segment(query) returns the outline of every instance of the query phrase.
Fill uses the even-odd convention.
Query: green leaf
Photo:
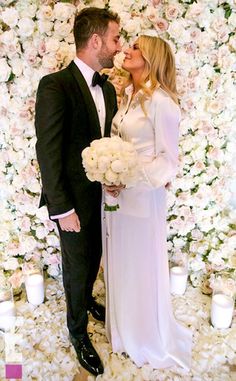
[[[115,205],[111,205],[113,206],[107,204],[106,202],[104,205],[104,211],[111,211],[109,212],[117,211],[119,208],[119,204]]]

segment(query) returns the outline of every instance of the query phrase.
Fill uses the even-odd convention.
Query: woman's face
[[[132,73],[136,72],[140,72],[140,75],[143,71],[145,66],[145,61],[143,57],[139,48],[138,41],[138,39],[132,46],[128,48],[124,51],[125,57],[125,58],[122,65],[123,69],[124,69],[132,74]]]

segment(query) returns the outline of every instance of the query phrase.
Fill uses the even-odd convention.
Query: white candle
[[[7,330],[8,330],[14,325],[15,321],[16,312],[14,302],[12,301],[2,301],[4,302],[0,302],[0,329]]]
[[[172,294],[183,295],[186,289],[187,283],[188,274],[186,268],[181,266],[175,266],[170,269],[170,290]]]
[[[231,324],[234,308],[234,302],[233,298],[223,294],[215,294],[212,299],[211,312],[211,319],[212,325],[216,328],[228,328]]]
[[[27,294],[27,298],[30,303],[34,305],[38,305],[44,302],[44,285],[43,276],[40,274],[31,274],[33,275],[28,275],[25,281],[26,292]]]

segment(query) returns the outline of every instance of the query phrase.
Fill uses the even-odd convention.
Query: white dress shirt
[[[92,79],[95,71],[89,66],[77,57],[75,57],[74,62],[77,66],[81,72],[88,86],[94,101],[97,111],[101,129],[101,135],[104,136],[105,124],[105,120],[106,114],[104,98],[103,94],[102,89],[99,85],[93,86],[92,85]],[[62,214],[56,215],[51,216],[51,219],[54,219],[63,218],[75,212],[75,211],[76,210],[72,209],[67,212]]]

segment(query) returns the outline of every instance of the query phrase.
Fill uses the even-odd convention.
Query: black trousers
[[[92,299],[93,286],[96,279],[100,263],[102,250],[101,229],[101,216],[100,211],[94,212],[86,226],[82,226],[80,233],[62,231],[60,228],[59,223],[57,223],[59,229],[62,257],[62,263],[63,283],[65,292],[67,307],[67,323],[69,331],[76,339],[88,331],[87,330],[88,317],[87,312]]]

